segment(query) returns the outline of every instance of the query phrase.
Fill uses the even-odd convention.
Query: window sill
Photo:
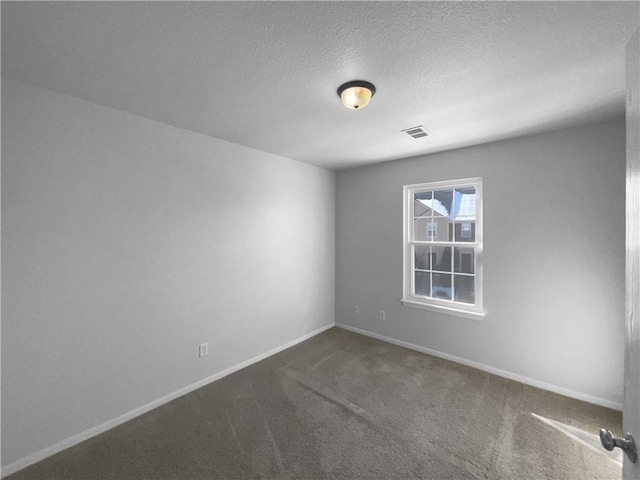
[[[408,300],[402,299],[401,303],[405,306],[418,309],[427,310],[449,315],[472,319],[481,321],[485,318],[485,313],[475,312],[446,307],[425,304]]]

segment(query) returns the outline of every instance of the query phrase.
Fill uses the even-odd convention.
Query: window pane
[[[455,225],[455,237],[456,241],[462,241],[475,242],[476,199],[476,190],[474,187],[455,189],[455,213],[454,217]]]
[[[414,268],[422,270],[430,270],[430,264],[429,247],[419,246],[414,246]]]
[[[414,294],[424,296],[430,296],[431,289],[430,278],[431,273],[427,272],[414,272],[415,285],[414,286]]]
[[[441,274],[433,273],[433,279],[432,296],[435,298],[450,300],[452,299],[452,287],[451,289],[452,275],[450,274]]]
[[[476,216],[476,192],[474,186],[469,188],[457,189],[455,191],[455,220],[458,221],[475,220]]]
[[[454,250],[454,272],[463,273],[474,274],[474,248],[460,248],[456,247]]]
[[[441,216],[447,218],[451,218],[452,214],[453,190],[445,190],[441,191],[434,191],[434,198],[432,206],[434,212],[434,216],[438,217]]]
[[[432,192],[431,191],[427,192],[416,193],[414,196],[414,217],[427,217],[432,216],[432,211],[431,207],[432,199]]]
[[[431,247],[431,261],[432,267],[434,271],[439,271],[452,272],[452,256],[451,247],[435,247]]]
[[[464,303],[473,304],[475,303],[474,286],[475,281],[475,277],[455,275],[455,301]]]

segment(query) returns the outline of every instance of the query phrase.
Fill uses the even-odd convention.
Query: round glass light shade
[[[370,101],[372,96],[372,92],[368,88],[355,86],[344,90],[341,95],[342,102],[347,108],[354,109],[358,109],[366,107]]]
[[[374,85],[368,82],[360,80],[355,80],[344,84],[339,87],[337,92],[341,99],[344,106],[350,109],[361,109],[367,106],[376,90]]]

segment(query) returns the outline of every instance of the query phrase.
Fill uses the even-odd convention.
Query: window
[[[472,238],[472,234],[471,223],[461,223],[461,238],[466,239],[470,239]]]
[[[482,303],[482,178],[469,179],[404,186],[404,283],[403,304],[411,306],[474,318],[483,318]]]

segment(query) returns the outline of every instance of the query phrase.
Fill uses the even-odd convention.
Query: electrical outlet
[[[381,310],[379,312],[379,318],[382,322],[383,321],[387,318],[386,317],[385,311]]]
[[[355,305],[354,310],[356,314],[359,314],[360,313],[360,309],[358,305]]]
[[[199,345],[199,356],[200,358],[204,357],[208,355],[208,343],[204,343]]]

